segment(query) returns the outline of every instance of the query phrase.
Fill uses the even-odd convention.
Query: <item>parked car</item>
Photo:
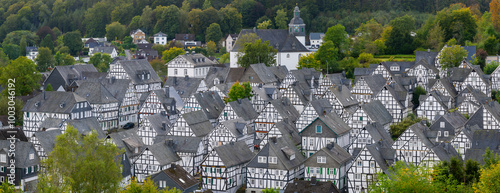
[[[134,127],[136,125],[132,122],[130,122],[126,123],[123,127],[123,129],[130,129]]]

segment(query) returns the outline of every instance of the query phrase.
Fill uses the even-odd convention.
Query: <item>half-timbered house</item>
[[[296,122],[296,128],[300,131],[301,131],[319,116],[328,114],[333,110],[333,106],[331,104],[328,100],[329,99],[318,99],[311,101],[305,108],[300,115],[298,120]]]
[[[274,125],[276,123],[282,121],[286,122],[291,124],[297,120],[300,115],[291,103],[288,98],[284,97],[282,98],[276,99],[269,102],[254,122],[255,124],[256,138],[259,139],[264,139],[264,138]]]
[[[22,191],[36,191],[36,182],[38,178],[38,173],[40,170],[40,159],[32,143],[23,141],[0,140],[0,180],[4,183],[8,180],[13,183],[16,188]],[[13,154],[11,146],[15,146],[15,155],[11,155]],[[13,173],[15,174],[13,179],[9,176]]]
[[[143,182],[147,176],[160,171],[170,168],[172,164],[182,160],[176,153],[173,147],[172,141],[166,141],[162,143],[157,143],[153,145],[147,146],[144,149],[133,163],[133,168],[134,172],[133,173],[138,182]]]
[[[492,90],[500,90],[500,68],[498,67],[490,74],[491,78],[492,86]]]
[[[396,152],[391,146],[390,142],[386,141],[377,141],[376,143],[365,146],[358,155],[354,158],[350,168],[349,168],[347,172],[348,178],[348,193],[354,193],[367,192],[368,188],[370,184],[374,183],[377,174],[383,172],[389,175],[388,171],[389,167],[396,161]]]
[[[258,154],[253,157],[247,165],[246,186],[247,192],[262,192],[263,189],[268,188],[274,188],[285,189],[288,183],[292,182],[295,179],[304,177],[304,164],[305,158],[288,138],[270,138],[268,143],[264,146]]]
[[[234,119],[221,122],[209,135],[208,140],[208,152],[210,152],[213,148],[230,143],[230,142],[243,141],[247,144],[248,147],[253,149],[254,137],[253,135],[247,126],[246,122],[240,118],[238,119]]]
[[[211,60],[202,54],[192,52],[194,53],[191,54],[187,52],[185,53],[187,54],[179,55],[164,65],[168,67],[168,77],[184,77],[186,76],[198,78],[205,78],[210,68],[219,65],[217,62]]]
[[[351,129],[335,112],[333,112],[328,114],[319,116],[305,128],[299,133],[302,137],[302,151],[305,153],[306,157],[309,157],[316,152],[321,149],[325,147],[332,142],[334,142],[343,148],[347,149],[350,143],[350,137],[349,133]]]
[[[489,149],[493,154],[497,154],[500,153],[500,149],[498,148],[500,145],[500,132],[492,130],[478,130],[473,133],[471,141],[471,148],[466,151],[465,156],[465,160],[473,160],[477,161],[481,164],[485,164],[484,155],[487,149]]]
[[[177,165],[173,164],[170,168],[158,172],[153,174],[151,174],[150,178],[153,183],[157,185],[159,190],[173,189],[174,188],[178,190],[182,193],[189,193],[193,192],[198,191],[199,181],[181,167]]]
[[[463,90],[461,91],[457,97],[456,102],[457,110],[464,114],[471,115],[475,113],[480,107],[488,101],[490,100],[490,97],[483,93],[478,89],[473,89],[472,86],[468,86]]]
[[[38,157],[42,160],[46,159],[51,151],[52,151],[55,145],[55,141],[57,136],[63,133],[62,132],[61,130],[57,128],[52,128],[45,131],[40,131],[35,133],[30,139],[30,141],[33,145],[37,153]]]
[[[419,85],[426,90],[428,90],[427,86],[428,86],[429,79],[434,79],[438,76],[439,70],[433,65],[429,64],[427,60],[425,59],[421,59],[421,60],[414,62],[416,63],[412,66],[406,71],[408,76],[411,76],[416,77],[417,81],[418,86]]]
[[[162,89],[154,90],[149,92],[142,95],[140,100],[141,102],[141,106],[139,112],[139,120],[142,120],[143,117],[156,114],[160,114],[168,118],[170,122],[174,122],[178,117],[179,112],[177,109],[177,102],[183,103],[180,99],[177,100],[169,94],[171,90],[168,88],[164,88]]]
[[[252,93],[251,101],[253,105],[255,110],[259,113],[265,108],[269,101],[273,100],[278,98],[281,94],[274,86],[252,86],[252,90],[251,95]]]
[[[182,167],[189,173],[194,176],[200,174],[200,165],[206,155],[207,155],[206,150],[206,145],[202,137],[175,136],[163,135],[159,135],[154,139],[154,144],[161,143],[166,143],[169,147],[173,149],[175,153],[179,156],[180,160],[175,163]]]
[[[153,145],[154,140],[156,136],[161,135],[165,135],[169,132],[172,125],[169,119],[163,115],[159,114],[156,114],[152,115],[141,117],[138,133],[142,140],[145,145]]]
[[[347,165],[351,160],[352,156],[344,149],[333,142],[320,150],[307,159],[304,164],[305,168],[305,180],[311,180],[314,178],[320,181],[332,181],[333,183],[338,189],[342,190],[342,189],[346,190],[347,186]]]
[[[36,132],[37,132],[40,125],[46,118],[73,119],[80,119],[92,117],[91,107],[88,101],[75,93],[51,91],[45,91],[27,101],[22,110],[23,112],[23,130],[26,136],[31,137]]]
[[[432,123],[434,122],[437,117],[445,114],[449,109],[453,108],[452,103],[451,97],[442,95],[439,91],[432,91],[424,95],[420,95],[419,99],[419,103],[420,103],[416,110],[417,110],[417,115],[424,118],[428,121]]]
[[[385,85],[377,95],[374,99],[381,101],[382,103],[393,117],[393,122],[395,123],[399,122],[408,115],[408,112],[411,111],[413,105],[410,100],[410,94],[403,90],[396,90],[393,86],[389,85]]]
[[[471,68],[458,68],[456,67],[451,69],[450,74],[450,78],[454,85],[457,91],[459,92],[465,89],[467,85],[471,85],[472,87],[480,90],[484,93],[490,96],[491,92],[491,81],[489,80],[489,76],[485,75],[483,71],[478,67],[474,66]]]
[[[237,80],[240,82],[249,82],[251,86],[266,85],[278,86],[278,80],[276,76],[274,75],[272,71],[268,70],[268,68],[265,64],[261,63],[257,63],[259,64],[252,64],[244,70],[243,75]]]
[[[372,101],[373,97],[377,95],[377,93],[381,91],[382,87],[386,84],[386,80],[379,74],[375,74],[377,75],[366,76],[362,76],[358,77],[355,81],[355,83],[351,91],[352,95],[360,102],[363,103],[367,103],[371,101]]]
[[[97,72],[96,68],[91,64],[82,65],[78,64],[79,65],[59,66],[55,66],[54,68],[44,82],[44,90],[50,84],[55,91],[71,91],[70,86],[74,81],[78,80],[82,80],[86,77],[83,76],[83,72]]]
[[[122,171],[121,173],[123,178],[121,184],[123,186],[127,185],[134,176],[135,176],[134,162],[143,151],[146,146],[143,143],[141,139],[137,134],[137,129],[132,129],[128,130],[121,130],[123,131],[109,133],[106,137],[106,140],[111,143],[115,144],[118,149],[124,149],[124,153],[119,156],[121,156],[120,163],[122,166]]]
[[[108,78],[114,77],[117,79],[128,79],[132,80],[132,84],[134,85],[136,91],[139,95],[143,93],[147,93],[149,91],[154,90],[161,89],[161,85],[162,81],[149,63],[146,59],[141,59],[139,60],[118,60],[115,64],[111,66],[108,74]]]
[[[246,181],[245,176],[246,171],[244,166],[252,159],[254,155],[250,150],[244,141],[240,141],[236,142],[233,142],[220,146],[214,148],[208,155],[201,164],[202,177],[202,190],[212,190],[212,192],[221,193],[226,192],[235,193],[237,189],[241,187],[244,183]]]
[[[380,124],[378,122],[374,122],[374,123],[367,124],[364,128],[360,130],[358,134],[353,137],[354,138],[348,149],[348,151],[351,155],[356,156],[360,153],[363,148],[364,148],[368,145],[376,143],[378,141],[385,141],[390,144],[393,144],[394,142],[391,137],[391,136],[387,130]]]
[[[136,94],[135,88],[131,80],[122,79],[118,79],[108,78],[100,81],[103,86],[110,92],[113,97],[117,99],[119,104],[118,119],[118,128],[120,128],[124,125],[129,122],[135,123],[137,124],[139,119],[138,118],[139,105],[140,105],[138,96]]]
[[[347,123],[352,128],[351,133],[351,140],[354,140],[357,135],[359,134],[360,130],[364,128],[368,124],[376,122],[380,124],[385,130],[389,131],[389,126],[393,120],[392,116],[382,103],[378,100],[374,100],[370,102],[362,105],[361,104],[352,116]]]
[[[165,87],[174,87],[178,94],[182,99],[185,104],[190,98],[190,97],[194,95],[196,93],[206,91],[208,90],[204,80],[201,78],[196,78],[186,77],[182,78],[174,77],[168,77],[165,83]]]
[[[208,153],[208,140],[209,134],[214,128],[207,116],[203,111],[199,110],[200,111],[195,111],[188,113],[182,114],[167,134],[169,136],[178,136],[193,137],[197,137],[202,138],[202,146],[204,150],[204,154]]]
[[[331,87],[327,90],[323,96],[323,98],[325,98],[329,100],[333,107],[335,112],[343,119],[346,120],[354,113],[357,108],[359,104],[359,103],[351,92],[345,85],[338,86],[332,87]]]
[[[249,123],[254,121],[259,115],[255,110],[252,104],[249,99],[245,98],[241,99],[239,99],[235,101],[228,102],[222,111],[218,119],[220,122],[230,120],[241,118],[245,121]]]
[[[449,96],[452,97],[453,101],[456,101],[454,100],[458,95],[458,93],[453,84],[450,82],[448,77],[445,77],[441,79],[429,79],[428,92],[433,91],[438,91],[445,96]]]
[[[465,159],[465,154],[472,146],[472,138],[475,131],[482,130],[483,128],[482,113],[477,112],[471,116],[467,121],[463,129],[458,131],[455,136],[451,141],[456,151],[461,155],[462,159]]]
[[[96,82],[86,81],[87,82],[82,82],[75,92],[75,93],[84,98],[89,102],[92,109],[92,116],[97,117],[102,129],[106,131],[113,128],[118,128],[118,117],[120,105],[119,104],[120,101],[115,98],[100,82]]]
[[[299,113],[301,113],[306,105],[308,104],[314,99],[313,92],[314,89],[309,87],[307,83],[301,82],[295,82],[289,86],[282,94],[282,97],[286,97],[290,99],[290,101],[295,108],[296,108]]]
[[[310,181],[295,179],[293,182],[289,183],[283,193],[309,192],[323,192],[334,193],[338,193],[342,192],[335,186],[335,184],[330,181],[324,182],[313,179]]]
[[[216,120],[224,109],[225,105],[221,98],[218,94],[217,92],[209,91],[204,91],[206,92],[197,93],[192,96],[184,105],[184,107],[181,111],[181,114],[183,114],[199,110],[202,110],[212,122],[216,122]]]
[[[278,138],[281,137],[289,139],[296,145],[300,145],[301,143],[301,137],[296,127],[292,124],[282,121],[275,123],[274,125],[268,133],[261,139],[258,147],[262,147],[267,143],[270,138],[274,137]]]

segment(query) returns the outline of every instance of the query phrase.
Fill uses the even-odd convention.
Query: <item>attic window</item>
[[[253,80],[253,77],[251,76],[248,77],[250,78],[248,79]]]
[[[445,128],[445,122],[440,122],[440,128]]]
[[[258,163],[266,163],[267,161],[267,157],[263,156],[258,156]]]
[[[30,153],[29,155],[29,159],[32,160],[34,159],[34,153]]]
[[[400,69],[400,67],[398,66],[391,66],[390,69],[392,71],[399,71]]]
[[[6,163],[7,162],[7,158],[6,160],[7,156],[6,154],[0,154],[0,162],[2,163]]]
[[[277,164],[277,157],[273,156],[269,156],[269,163],[272,164]]]
[[[317,163],[326,163],[326,157],[324,156],[318,156],[317,159]]]

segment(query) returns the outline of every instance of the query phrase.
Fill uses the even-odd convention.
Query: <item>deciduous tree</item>
[[[81,39],[82,37],[80,32],[78,31],[72,31],[74,32],[70,32],[66,33],[63,37],[63,42],[65,47],[66,46],[69,48],[71,56],[72,55],[79,55],[79,53],[83,48],[83,43]]]
[[[181,55],[185,53],[185,51],[181,48],[176,47],[172,47],[169,49],[164,51],[162,55],[162,60],[166,63],[167,63],[179,55]]]
[[[38,50],[38,55],[35,60],[36,60],[37,64],[37,70],[40,72],[45,72],[51,70],[54,66],[55,63],[54,58],[50,49],[45,47],[40,47]]]
[[[444,48],[441,54],[441,58],[440,62],[442,66],[442,68],[446,69],[459,66],[460,64],[468,54],[466,50],[460,46],[458,45],[448,47]]]
[[[288,27],[288,19],[286,15],[286,10],[284,9],[279,9],[281,10],[277,10],[276,15],[275,19],[274,17],[276,28],[279,29],[287,29]]]
[[[348,50],[349,42],[348,36],[346,30],[345,32],[345,27],[340,24],[335,25],[329,28],[328,29],[323,38],[323,42],[330,41],[331,41],[336,49],[337,49],[338,54],[335,56],[339,59],[343,58]]]
[[[479,182],[474,185],[474,188],[476,192],[500,192],[500,181],[497,179],[500,179],[500,163],[496,163],[496,164],[490,166],[490,168],[486,169],[485,168],[481,169],[481,174]]]
[[[42,162],[43,170],[39,176],[38,189],[41,192],[117,192],[120,186],[120,181],[122,180],[120,158],[123,151],[119,149],[112,143],[107,142],[103,139],[99,139],[97,132],[94,131],[83,135],[76,129],[69,125],[65,132],[56,138],[54,148],[49,154],[48,158]]]
[[[90,57],[89,62],[91,64],[93,64],[96,69],[100,72],[106,72],[109,70],[109,66],[112,61],[112,59],[110,55],[105,53],[97,53]]]
[[[206,30],[206,36],[205,41],[208,42],[212,41],[215,42],[219,42],[221,39],[223,35],[219,24],[215,23],[212,23]]]
[[[248,81],[240,84],[237,80],[237,82],[233,84],[228,93],[228,97],[226,102],[237,101],[235,100],[247,98],[250,100],[253,95],[251,93],[252,90],[250,85]]]
[[[396,18],[390,22],[392,29],[386,42],[386,45],[388,49],[387,51],[392,54],[411,54],[415,50],[414,39],[411,34],[415,28],[415,21],[413,17],[408,15],[404,15],[406,16]]]
[[[490,7],[491,17],[493,25],[497,31],[500,31],[500,0],[492,0],[489,5]]]
[[[273,48],[273,47],[269,45],[269,41],[263,42],[259,39],[257,40],[256,40],[252,43],[245,43],[243,46],[243,50],[238,57],[238,61],[237,63],[242,67],[247,67],[253,64],[259,63],[263,63],[267,66],[271,66],[275,65],[276,61],[275,57],[277,53],[277,50]]]
[[[54,43],[50,34],[47,34],[43,39],[40,44],[39,47],[45,47],[49,48],[53,53],[54,49]]]
[[[320,61],[316,60],[314,53],[310,53],[303,56],[299,59],[299,62],[297,67],[298,69],[307,68],[313,68],[318,71],[322,70],[321,69]]]
[[[15,96],[23,96],[32,93],[34,89],[39,89],[40,87],[39,81],[41,81],[41,75],[36,69],[36,64],[31,60],[23,56],[11,61],[5,68],[1,68],[0,75],[0,84],[4,88],[9,88],[8,85],[10,83],[14,83],[10,80],[15,80]],[[8,90],[8,89],[3,90],[4,96]]]
[[[210,41],[207,44],[207,52],[208,56],[214,56],[217,49],[217,45],[214,43],[216,42]]]
[[[108,41],[121,40],[122,40],[126,32],[125,31],[126,27],[118,22],[113,22],[113,23],[106,25],[106,36]]]
[[[226,7],[220,9],[218,13],[219,13],[221,19],[220,23],[221,29],[224,34],[230,34],[239,33],[242,27],[242,17],[241,13],[239,13],[237,9],[228,4]]]

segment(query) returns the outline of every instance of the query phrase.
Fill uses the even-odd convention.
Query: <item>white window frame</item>
[[[258,156],[258,163],[267,163],[267,157],[263,156]]]
[[[0,154],[0,162],[3,163],[7,163],[7,154]]]
[[[318,156],[317,159],[317,163],[326,163],[326,157],[324,156]]]

